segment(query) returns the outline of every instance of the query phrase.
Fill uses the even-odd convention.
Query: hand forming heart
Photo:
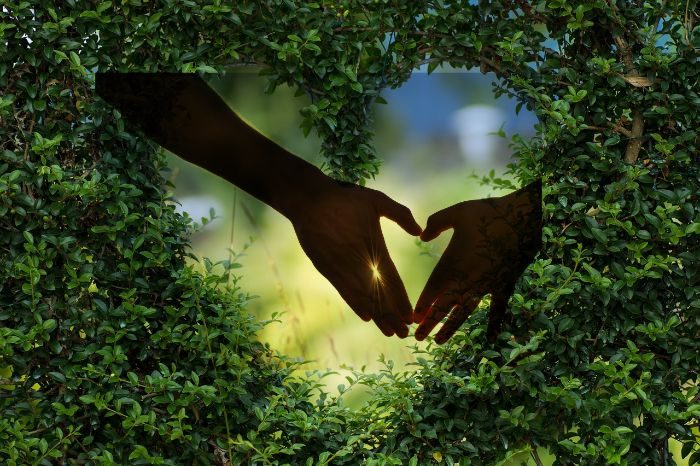
[[[487,335],[488,341],[494,341],[499,332],[509,298],[517,280],[541,247],[541,179],[506,196],[462,202],[435,213],[429,217],[426,228],[421,235],[421,240],[430,241],[449,228],[454,228],[454,234],[448,246],[431,275],[418,301],[413,321],[420,324],[415,334],[417,340],[423,340],[444,317],[449,315],[448,319],[434,339],[438,343],[443,343],[451,337],[473,311],[485,294],[491,293],[491,302]]]

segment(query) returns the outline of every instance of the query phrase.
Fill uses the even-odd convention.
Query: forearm
[[[311,199],[321,194],[333,182],[317,168],[287,151],[265,137],[247,124],[227,106],[225,102],[201,78],[193,74],[144,74],[98,73],[96,81],[97,93],[145,131],[145,134],[173,153],[224,178],[277,210],[288,217],[300,200]]]

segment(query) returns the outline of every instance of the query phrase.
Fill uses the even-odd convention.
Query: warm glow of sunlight
[[[373,279],[376,281],[381,282],[381,274],[379,270],[378,265],[375,263],[370,263],[370,267],[372,271]]]

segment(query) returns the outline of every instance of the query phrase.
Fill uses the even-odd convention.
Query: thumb
[[[426,227],[419,238],[423,241],[430,241],[436,238],[444,231],[453,227],[452,211],[452,207],[448,207],[431,215],[428,219]]]
[[[380,215],[390,219],[395,222],[408,233],[414,236],[420,235],[422,230],[420,226],[416,221],[410,209],[392,199],[384,193],[379,192],[377,207]]]

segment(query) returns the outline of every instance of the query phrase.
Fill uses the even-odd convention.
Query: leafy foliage
[[[672,464],[667,440],[677,439],[691,464],[700,463],[698,444],[700,337],[698,117],[698,53],[700,41],[696,1],[639,2],[589,1],[396,2],[385,0],[298,2],[139,1],[30,1],[2,2],[0,30],[0,155],[0,322],[0,459],[6,464],[223,464],[228,457],[235,463],[354,464],[498,463],[514,451],[549,449],[561,464]],[[357,412],[343,408],[342,399],[323,394],[312,404],[319,383],[289,376],[294,364],[254,340],[260,325],[245,315],[246,296],[236,287],[229,261],[200,274],[185,264],[191,220],[175,213],[162,176],[163,158],[151,144],[126,130],[122,118],[93,97],[93,74],[96,70],[214,72],[248,63],[263,64],[271,87],[288,82],[311,96],[313,104],[304,109],[304,131],[316,130],[322,138],[329,173],[356,182],[377,172],[378,162],[371,147],[371,108],[383,88],[400,86],[418,66],[478,67],[501,78],[495,93],[512,95],[540,117],[534,140],[513,139],[517,160],[509,169],[523,183],[541,176],[545,181],[545,249],[526,273],[509,304],[514,315],[495,346],[485,344],[485,307],[474,314],[457,337],[421,361],[415,375],[393,373],[357,374],[348,382],[370,386],[373,402]],[[504,186],[508,183],[492,176],[484,181]]]

